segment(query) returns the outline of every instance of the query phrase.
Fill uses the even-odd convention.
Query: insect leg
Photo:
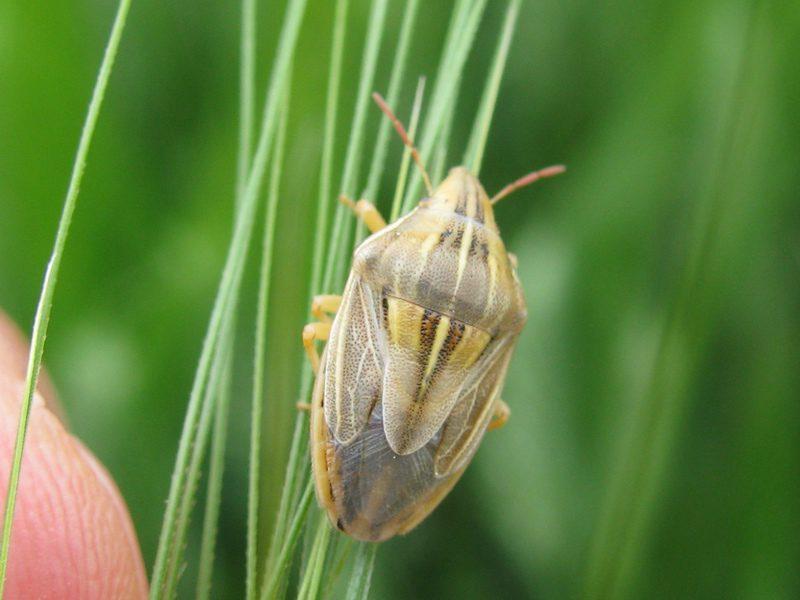
[[[369,200],[361,199],[356,202],[344,195],[340,195],[339,200],[353,211],[357,217],[362,219],[372,234],[386,227],[386,222],[376,207]]]
[[[312,367],[315,374],[318,372],[320,361],[319,354],[314,344],[315,340],[326,341],[330,333],[331,326],[330,322],[321,321],[307,324],[304,328],[302,334],[302,339],[305,350]]]
[[[342,300],[342,295],[315,295],[312,301],[311,310],[313,315],[321,321],[330,321],[330,315],[335,314],[338,310]]]
[[[509,418],[510,414],[510,408],[502,399],[498,398],[495,400],[494,413],[488,427],[489,430],[497,429],[503,426]]]

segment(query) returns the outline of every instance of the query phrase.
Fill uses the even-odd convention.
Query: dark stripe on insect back
[[[470,242],[470,246],[468,252],[469,256],[479,256],[485,261],[488,256],[488,245],[483,241],[479,240],[479,232],[475,231],[472,236]]]
[[[439,313],[424,308],[420,323],[420,369],[413,398],[414,402],[420,402],[420,392],[422,387],[425,369],[429,361],[437,330],[441,317]]]
[[[467,215],[468,197],[466,193],[462,193],[458,197],[454,211],[457,215],[465,216]]]
[[[437,366],[444,366],[449,358],[453,353],[463,337],[466,328],[465,324],[457,320],[451,319],[449,325],[447,336],[439,352],[437,359]],[[438,372],[435,368],[434,375]]]
[[[424,349],[421,364],[422,368],[415,392],[414,402],[421,402],[425,399],[420,394],[424,382],[427,391],[445,365],[463,337],[467,325],[451,318],[449,321],[447,334],[436,356],[434,366],[429,376],[425,379],[425,372],[431,359],[431,353],[437,330],[442,316],[426,309],[425,314],[431,313],[435,315],[436,324],[433,328],[429,338],[421,337],[421,343]],[[429,334],[424,328],[420,331],[424,334]],[[423,324],[425,321],[425,316],[423,316]]]
[[[383,288],[381,296],[382,312],[382,319],[384,331],[389,332],[389,309],[388,298],[387,294],[388,292],[387,288]]]
[[[478,196],[476,194],[475,201],[475,212],[474,219],[480,223],[484,223],[484,210],[483,205]]]
[[[459,222],[456,227],[456,233],[452,243],[452,246],[457,249],[460,248],[461,244],[463,243],[463,239],[465,230],[465,222]]]
[[[453,228],[452,223],[448,223],[446,227],[440,234],[439,239],[437,243],[439,246],[443,245],[448,238],[453,234]]]
[[[469,217],[482,224],[484,223],[484,209],[481,202],[478,188],[469,185],[460,195],[456,204],[454,212],[459,215]]]
[[[441,319],[441,315],[434,311],[427,309],[423,309],[423,313],[420,324],[420,339],[421,351],[424,355],[427,361],[432,348],[439,323]]]

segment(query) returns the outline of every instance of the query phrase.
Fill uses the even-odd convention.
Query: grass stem
[[[257,548],[261,445],[261,426],[264,400],[264,387],[266,342],[270,297],[272,260],[273,255],[277,209],[280,197],[279,190],[285,150],[286,134],[291,91],[287,88],[276,141],[276,147],[270,177],[270,186],[266,208],[256,316],[251,413],[250,466],[248,485],[247,556],[247,598],[252,599],[256,597],[258,575],[257,570],[258,553]]]
[[[258,143],[231,241],[198,364],[181,436],[154,568],[150,592],[151,598],[160,598],[165,591],[169,556],[175,553],[173,548],[182,548],[184,540],[176,536],[178,511],[183,495],[187,492],[186,471],[191,459],[190,452],[196,441],[197,426],[204,408],[202,402],[214,351],[219,339],[223,316],[238,297],[245,262],[254,224],[256,210],[265,171],[277,126],[279,103],[283,94],[307,0],[292,0],[288,5],[266,99]]]
[[[51,256],[47,266],[34,320],[23,396],[20,408],[20,416],[8,482],[3,522],[2,541],[0,547],[0,598],[3,597],[17,493],[31,407],[41,365],[46,337],[56,284],[66,241],[68,236],[91,143],[109,79],[112,71],[130,7],[130,0],[120,0],[98,74],[81,134]]]

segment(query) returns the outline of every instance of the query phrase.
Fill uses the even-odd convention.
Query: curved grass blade
[[[345,536],[332,536],[332,541],[337,542],[337,548],[335,553],[329,552],[330,558],[326,567],[325,576],[326,581],[325,586],[321,593],[323,598],[330,598],[333,594],[333,590],[336,583],[351,556],[354,547],[358,545],[355,541]]]
[[[326,239],[328,231],[329,209],[334,200],[331,195],[334,147],[341,81],[341,73],[349,0],[337,0],[333,32],[325,114],[325,121],[319,189],[317,222],[315,228],[315,238],[310,291],[311,295],[320,293],[325,262]]]
[[[402,198],[404,193],[411,159],[411,149],[407,147],[404,149],[391,208],[389,223],[396,221],[399,216]],[[414,141],[416,134],[420,116],[426,78],[422,77],[418,81],[417,89],[416,91],[409,124],[409,139]]]
[[[717,131],[708,145],[711,149],[710,181],[707,189],[694,205],[687,255],[679,275],[675,291],[670,301],[645,395],[625,430],[614,456],[611,473],[592,542],[584,585],[584,596],[588,598],[622,598],[630,596],[665,481],[669,475],[670,463],[690,399],[687,388],[698,361],[698,346],[707,334],[703,283],[707,278],[718,227],[730,198],[726,186],[740,177],[743,165],[733,164],[734,146],[747,147],[753,119],[759,111],[752,105],[759,100],[760,87],[753,83],[755,68],[763,58],[766,36],[756,26],[757,19],[750,15],[748,33],[737,48],[725,53],[727,63],[722,70],[731,79],[715,112],[721,116]]]
[[[379,50],[384,30],[387,0],[376,0],[373,4],[370,13],[355,110],[348,143],[341,186],[341,192],[351,197],[355,195],[362,153],[367,106],[370,101],[370,92],[373,85]],[[346,239],[353,219],[347,219],[347,209],[339,205],[336,215],[323,282],[323,289],[332,289],[334,281],[343,279],[335,273],[344,262],[343,256],[346,251]]]
[[[290,102],[290,91],[288,86],[276,140],[276,147],[270,177],[270,187],[265,214],[265,219],[261,266],[259,278],[254,356],[251,415],[250,464],[248,491],[247,554],[247,598],[255,598],[258,575],[256,570],[257,560],[258,516],[260,475],[259,470],[261,446],[260,447],[262,411],[263,407],[267,324],[271,282],[271,272],[275,233],[276,216],[279,199],[279,187],[285,149],[286,132]]]
[[[439,137],[436,143],[435,149],[433,153],[432,164],[429,168],[432,181],[442,181],[444,172],[447,162],[447,151],[453,123],[455,115],[455,109],[448,111]]]
[[[377,552],[378,544],[370,543],[361,543],[358,548],[353,567],[353,574],[347,592],[346,600],[365,600],[368,598],[371,581],[371,577]]]
[[[236,190],[237,208],[245,191],[248,172],[251,166],[253,129],[255,110],[255,62],[256,40],[256,0],[242,0],[240,51],[240,113],[239,146],[237,158],[237,177]]]
[[[480,172],[483,155],[486,144],[499,89],[516,23],[519,14],[520,0],[512,0],[507,9],[502,30],[491,66],[488,84],[485,89],[464,158],[463,164],[468,165],[473,174],[477,177]]]
[[[20,408],[20,416],[9,477],[3,521],[2,544],[0,548],[0,598],[3,597],[17,493],[31,407],[42,360],[44,347],[58,274],[82,179],[89,149],[123,32],[130,6],[130,0],[120,0],[95,84],[73,164],[70,180],[59,223],[52,253],[47,266],[33,325],[24,392]]]
[[[387,101],[390,106],[396,106],[403,77],[414,22],[418,5],[418,0],[409,0],[406,5],[391,73],[387,96]],[[377,196],[380,179],[383,173],[389,140],[390,124],[389,119],[381,119],[378,133],[373,150],[373,155],[368,176],[368,183],[360,196],[378,204]],[[356,246],[366,237],[366,228],[362,222],[358,221],[356,225],[357,229],[354,241]]]
[[[333,30],[325,115],[325,125],[321,165],[317,214],[309,291],[309,304],[314,295],[320,293],[325,259],[329,209],[332,202],[331,185],[336,122],[341,84],[341,71],[349,0],[337,0]],[[304,443],[307,430],[304,413],[298,411],[296,418],[290,451],[274,529],[265,567],[265,578],[272,576],[277,555],[285,531],[289,525],[290,510],[297,500],[297,486],[301,478],[303,464],[300,458],[305,454],[300,450]],[[300,398],[304,402],[310,393],[311,381],[310,365],[304,363],[302,368]]]
[[[230,326],[231,330],[222,346],[225,358],[222,363],[222,371],[218,387],[211,387],[211,393],[218,396],[215,407],[211,454],[202,536],[196,597],[202,599],[210,597],[213,571],[213,565],[219,510],[221,499],[228,417],[233,358],[233,329],[235,329],[235,318],[231,317],[232,321]]]
[[[344,252],[345,222],[342,208],[337,212],[330,243],[325,245],[325,235],[330,199],[333,148],[336,114],[338,103],[347,1],[340,0],[337,6],[333,40],[326,110],[326,122],[317,224],[310,290],[310,296],[329,288],[337,262],[341,265],[345,260],[335,258]],[[370,15],[359,86],[359,95],[354,113],[352,130],[346,155],[342,189],[352,194],[355,187],[363,142],[363,132],[369,95],[377,64],[377,59],[384,28],[387,4],[385,0],[374,2]],[[273,542],[268,559],[268,574],[270,578],[282,572],[278,566],[272,567],[271,562],[288,507],[294,503],[285,499],[293,497],[292,482],[300,481],[300,474],[307,466],[300,461],[301,453],[299,449],[304,441],[307,428],[303,426],[305,416],[298,414],[281,502]],[[304,363],[301,384],[301,399],[305,401],[309,395],[312,380],[310,367]]]
[[[451,22],[452,35],[448,35],[448,42],[444,48],[430,107],[426,117],[421,140],[418,146],[423,162],[427,162],[431,156],[446,119],[447,112],[452,110],[467,57],[471,48],[486,5],[486,0],[477,0],[472,3],[463,2],[456,8],[457,12]],[[420,173],[414,172],[404,200],[404,212],[410,210],[418,200],[421,181]]]
[[[307,0],[292,0],[287,9],[264,110],[258,144],[239,212],[208,327],[190,397],[174,470],[151,585],[151,598],[160,598],[165,591],[165,582],[169,566],[168,561],[173,547],[182,548],[183,540],[176,536],[179,505],[182,497],[187,491],[185,470],[190,461],[190,452],[195,445],[196,431],[201,412],[204,408],[201,403],[207,383],[212,358],[219,339],[223,318],[229,307],[234,304],[239,292],[244,264],[249,246],[260,191],[276,128],[279,103],[296,45],[299,30]]]
[[[221,341],[217,346],[197,428],[196,440],[186,472],[185,490],[181,498],[176,525],[176,539],[185,539],[191,513],[195,503],[195,494],[199,481],[202,464],[205,459],[206,450],[213,421],[221,403],[220,392],[225,384],[227,365],[232,358],[233,346],[233,331],[236,319],[236,304],[229,307],[225,315],[220,337]],[[165,587],[168,597],[174,597],[180,574],[183,567],[181,559],[184,544],[172,546],[168,560],[169,568],[166,578]],[[217,474],[221,477],[221,471]]]
[[[331,529],[327,516],[323,514],[320,517],[310,555],[305,571],[301,577],[300,587],[297,596],[298,600],[314,600],[317,596],[320,587],[321,579],[324,569],[326,554],[330,539]]]
[[[282,541],[281,547],[275,562],[275,568],[265,580],[260,597],[263,600],[270,600],[276,597],[285,573],[289,566],[292,553],[300,536],[310,504],[314,495],[314,480],[309,480],[306,485],[297,507],[286,535]]]
[[[236,326],[234,321],[229,334],[219,342],[226,346],[228,354],[221,381],[216,407],[206,501],[203,524],[196,597],[200,599],[210,597],[211,590],[218,521],[224,471],[224,460],[230,399],[230,379],[232,375],[234,338]],[[239,149],[237,158],[236,211],[240,208],[247,181],[247,172],[250,167],[255,98],[255,29],[256,7],[255,0],[242,0],[240,51],[240,110]]]
[[[301,446],[304,441],[304,433],[307,428],[302,412],[298,411],[295,424],[284,481],[275,525],[265,565],[265,577],[269,578],[274,570],[278,552],[290,519],[290,510],[294,503],[297,480],[300,476],[298,465],[300,464]]]
[[[412,33],[418,7],[418,0],[407,0],[404,15],[400,31],[388,88],[386,99],[389,106],[396,106],[403,78]],[[386,119],[381,119],[374,149],[373,159],[371,165],[365,190],[362,196],[376,203],[380,178],[383,173],[388,146],[390,130],[390,121]]]

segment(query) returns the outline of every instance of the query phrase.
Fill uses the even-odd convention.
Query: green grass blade
[[[326,106],[317,213],[309,290],[310,297],[320,292],[327,248],[328,218],[330,206],[334,200],[331,196],[334,145],[341,79],[341,73],[349,0],[337,0],[333,29]],[[272,577],[284,533],[289,525],[290,511],[295,501],[295,491],[304,467],[302,449],[307,429],[304,413],[297,412],[287,467],[274,529],[265,567],[265,578]],[[302,367],[300,398],[303,402],[308,400],[311,384],[311,369],[305,362]]]
[[[707,190],[692,204],[692,224],[689,235],[687,253],[668,307],[644,397],[637,404],[635,413],[625,427],[612,461],[612,469],[592,542],[584,586],[584,595],[588,598],[623,598],[630,595],[646,548],[647,541],[676,449],[676,442],[683,426],[682,421],[690,401],[689,384],[699,359],[697,348],[704,340],[709,322],[705,283],[710,277],[713,246],[718,240],[718,228],[729,201],[728,186],[740,176],[744,164],[734,164],[735,146],[746,147],[757,110],[753,105],[761,91],[753,82],[767,42],[756,34],[755,20],[751,15],[749,35],[734,48],[726,47],[724,72],[729,80],[713,112],[719,116],[719,126],[707,146],[711,157]]]
[[[406,147],[403,153],[390,213],[389,223],[396,221],[399,216],[402,198],[404,193],[411,160],[411,152],[410,148]],[[418,83],[409,123],[409,138],[413,141],[417,132],[425,86],[425,78],[421,76]]]
[[[406,4],[393,64],[390,79],[386,100],[390,107],[396,109],[403,78],[412,33],[418,7],[418,0],[409,0]],[[373,202],[377,203],[377,196],[380,179],[383,173],[388,146],[391,122],[384,117],[380,123],[367,183],[363,196]]]
[[[261,454],[261,426],[264,398],[264,385],[267,326],[268,322],[272,259],[274,246],[276,216],[279,199],[279,189],[285,149],[287,121],[290,102],[290,93],[287,87],[285,102],[277,135],[275,152],[270,177],[270,187],[266,209],[257,305],[251,414],[250,464],[248,492],[247,557],[247,598],[252,599],[256,597],[257,583],[257,543],[260,475],[259,470]]]
[[[186,535],[192,510],[195,503],[195,496],[208,443],[210,433],[217,407],[220,403],[218,395],[224,383],[227,365],[232,356],[233,346],[233,331],[235,320],[236,305],[231,305],[225,315],[219,343],[216,348],[208,384],[203,401],[200,419],[197,426],[196,441],[191,450],[190,459],[186,469],[184,488],[177,513],[175,539],[183,541]],[[168,556],[168,567],[165,579],[164,588],[166,597],[174,597],[180,575],[183,568],[182,559],[184,543],[173,545]],[[206,568],[211,569],[210,565]]]
[[[275,568],[264,582],[260,598],[264,600],[275,598],[291,561],[291,555],[300,536],[306,516],[314,494],[314,485],[313,480],[309,480],[301,497],[286,535],[282,540],[280,551],[277,556]]]
[[[337,212],[330,243],[326,244],[326,227],[329,203],[333,201],[331,197],[332,150],[335,137],[335,124],[340,83],[341,57],[344,45],[344,36],[347,2],[340,1],[337,5],[329,80],[325,131],[318,214],[310,291],[311,296],[329,288],[337,261],[336,256],[344,252],[345,222],[342,208]],[[386,13],[386,2],[382,0],[373,4],[368,26],[357,101],[345,161],[342,189],[352,194],[355,187],[369,95],[377,64],[377,58],[383,33]],[[306,434],[305,417],[300,413],[297,418],[285,483],[270,555],[274,555],[288,508],[294,502],[285,500],[293,495],[292,482],[301,481],[301,475],[308,467],[300,458],[303,454],[299,451]],[[307,401],[311,390],[312,372],[306,363],[301,378],[301,400]],[[272,561],[268,558],[268,575],[270,580],[282,571],[279,565],[271,566]],[[324,266],[324,276],[321,282],[319,276]]]
[[[353,568],[353,574],[347,592],[346,600],[365,600],[368,598],[371,581],[371,577],[377,552],[378,544],[370,543],[359,544]]]
[[[219,387],[216,391],[218,398],[216,405],[207,491],[199,563],[199,569],[196,596],[199,599],[209,598],[211,594],[213,566],[222,489],[229,408],[230,391],[233,361],[233,334],[226,340],[224,348],[225,355]],[[231,322],[231,329],[235,329],[235,322]]]
[[[255,62],[256,40],[256,0],[242,0],[240,51],[240,91],[239,146],[237,158],[237,175],[236,190],[237,206],[243,196],[247,181],[247,177],[252,157],[252,149],[253,127],[255,112]]]
[[[429,166],[430,173],[429,174],[433,181],[442,181],[447,162],[449,140],[455,115],[455,110],[450,110],[447,114],[439,137],[437,141],[431,164]]]
[[[310,293],[315,294],[321,293],[322,276],[325,263],[325,254],[330,206],[335,200],[331,195],[334,146],[341,80],[341,71],[346,29],[346,22],[349,0],[337,0],[333,32],[325,114],[325,129],[324,133],[318,203],[318,212],[315,232]]]
[[[346,536],[336,535],[332,537],[332,543],[336,543],[336,553],[329,552],[330,558],[325,573],[326,577],[325,586],[321,592],[323,598],[328,598],[332,596],[335,584],[345,567],[352,554],[354,547],[359,546],[357,542]]]
[[[366,114],[377,65],[377,59],[384,30],[387,0],[376,0],[372,6],[368,24],[355,110],[346,153],[344,171],[340,188],[342,193],[352,197],[357,193],[357,184],[362,152]],[[336,213],[333,233],[328,254],[323,283],[323,290],[332,289],[335,280],[342,279],[335,274],[336,266],[341,266],[346,248],[346,238],[352,222],[348,209],[340,205]]]
[[[390,106],[395,107],[397,103],[402,82],[412,32],[418,5],[417,0],[407,1],[391,73],[386,101]],[[390,128],[391,122],[385,118],[380,120],[377,137],[373,150],[372,159],[368,175],[368,182],[361,196],[377,204],[377,197],[380,180],[384,170],[386,156],[388,149]],[[354,241],[356,247],[366,236],[366,226],[359,220],[356,225],[357,229]]]
[[[185,487],[185,471],[190,461],[190,451],[195,444],[196,430],[203,407],[201,402],[204,395],[213,354],[219,338],[223,317],[238,296],[244,266],[252,232],[259,195],[277,124],[278,108],[295,48],[301,21],[305,12],[306,0],[294,0],[288,5],[265,105],[261,130],[253,163],[237,217],[235,227],[201,353],[188,405],[171,484],[151,585],[151,598],[159,598],[163,594],[169,559],[173,547],[183,547],[183,541],[175,535],[178,510]]]
[[[224,470],[224,460],[230,399],[230,379],[232,375],[235,320],[226,336],[219,343],[224,345],[228,354],[224,368],[216,406],[210,464],[200,552],[196,598],[206,598],[210,596],[216,540]],[[237,212],[240,207],[247,181],[247,172],[250,166],[255,97],[255,32],[256,4],[254,0],[242,0],[240,61],[240,111],[239,150],[237,158],[236,203]]]
[[[3,522],[2,543],[0,547],[0,598],[3,597],[17,493],[32,401],[40,369],[55,289],[61,262],[86,164],[87,156],[125,25],[130,6],[130,0],[120,0],[98,74],[81,134],[51,256],[47,266],[33,325],[24,393],[20,409],[20,418],[15,443],[8,483]]]
[[[491,68],[488,83],[485,89],[464,158],[464,165],[468,166],[475,176],[479,176],[483,156],[502,77],[505,67],[519,12],[520,0],[512,0],[507,9],[504,22]]]
[[[466,26],[471,6],[471,0],[468,0],[459,4],[453,12],[447,38],[441,57],[436,80],[437,85],[434,89],[434,97],[441,92],[442,86],[446,82],[451,70],[451,65],[456,55],[462,32]],[[444,120],[439,133],[434,142],[435,146],[427,160],[427,167],[433,183],[441,181],[444,170],[446,166],[447,146],[456,110],[452,106],[444,112]],[[410,210],[419,197],[412,197],[412,203],[407,205],[405,211]]]
[[[431,101],[431,105],[426,117],[421,140],[418,145],[423,162],[427,162],[431,156],[446,119],[448,112],[452,110],[467,57],[471,48],[486,5],[486,0],[477,0],[471,3],[461,3],[457,8],[457,13],[451,22],[451,27],[455,32],[447,37],[450,41],[443,49],[439,72]],[[421,181],[420,175],[415,170],[404,201],[404,212],[410,210],[419,198]]]
[[[317,597],[326,560],[326,555],[330,540],[331,528],[326,515],[320,515],[316,533],[309,560],[305,571],[301,577],[300,587],[297,596],[298,600],[313,600]]]
[[[308,429],[302,412],[298,411],[296,418],[283,486],[275,525],[265,565],[265,578],[270,578],[275,568],[275,562],[291,518],[291,509],[294,504],[296,488],[301,469],[299,468],[300,458],[304,453],[301,448],[304,438],[304,432]]]

